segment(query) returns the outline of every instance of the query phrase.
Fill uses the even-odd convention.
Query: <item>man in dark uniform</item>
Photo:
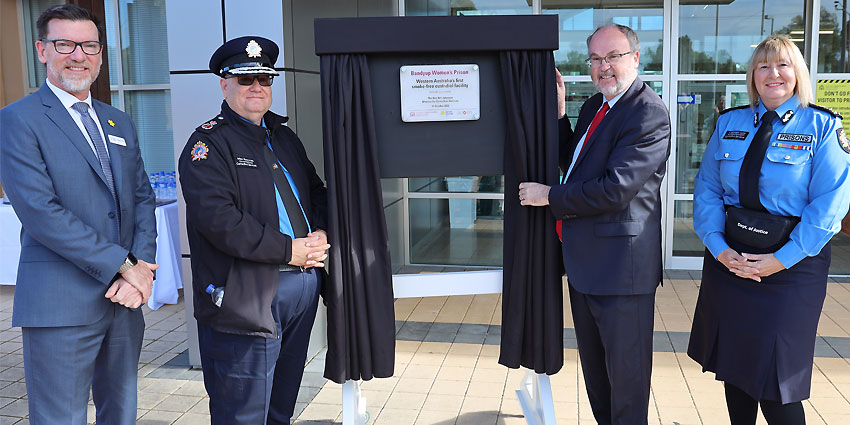
[[[278,46],[269,39],[254,36],[232,39],[216,50],[209,63],[211,71],[219,76],[224,100],[219,115],[198,127],[187,142],[179,160],[179,172],[186,205],[187,228],[192,257],[194,311],[198,324],[200,350],[205,386],[210,398],[211,424],[289,424],[302,377],[309,337],[316,312],[327,248],[326,222],[327,204],[326,189],[295,133],[284,125],[288,118],[269,112]]]

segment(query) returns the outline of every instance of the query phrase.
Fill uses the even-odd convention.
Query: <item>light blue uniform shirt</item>
[[[801,221],[794,229],[788,242],[773,254],[788,269],[807,256],[816,256],[823,247],[841,228],[841,220],[847,212],[850,199],[850,146],[843,147],[839,140],[839,130],[843,131],[842,120],[827,112],[811,107],[802,108],[796,95],[776,109],[779,119],[774,120],[773,133],[761,170],[759,193],[761,203],[770,214],[800,217]],[[743,159],[760,124],[760,119],[767,109],[760,103],[755,109],[749,108],[734,109],[721,114],[708,144],[695,182],[693,219],[695,231],[715,258],[729,247],[724,238],[725,213],[724,204],[739,207],[739,175]]]
[[[293,239],[295,239],[294,232],[284,204],[276,185],[274,185],[276,198],[276,202],[279,215],[279,231],[283,234],[290,236]],[[301,206],[300,195],[291,175],[278,159],[278,164],[281,168],[297,200],[305,220],[307,224],[308,232],[311,232],[309,221],[303,211],[303,206]],[[267,131],[267,135],[265,140],[268,147],[274,152],[269,140]],[[261,122],[261,126],[267,129],[263,118]],[[245,121],[250,122],[250,121],[240,116]]]

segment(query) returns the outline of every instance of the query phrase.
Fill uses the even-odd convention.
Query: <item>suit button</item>
[[[115,217],[115,213],[111,211],[108,214],[108,216],[110,219],[114,219]]]

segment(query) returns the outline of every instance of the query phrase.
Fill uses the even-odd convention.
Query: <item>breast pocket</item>
[[[715,153],[715,160],[717,160],[720,168],[721,175],[737,175],[740,169],[742,161],[746,153],[749,144],[744,141],[738,140],[721,140],[718,150]]]
[[[771,163],[792,166],[798,166],[810,162],[811,158],[811,151],[809,150],[784,148],[778,147],[769,147],[766,153],[766,157]]]

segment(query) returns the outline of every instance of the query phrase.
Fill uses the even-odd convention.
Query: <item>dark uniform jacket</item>
[[[276,292],[279,265],[291,261],[291,238],[279,232],[279,219],[271,168],[264,159],[266,129],[244,120],[223,101],[221,113],[215,118],[201,125],[190,137],[179,159],[179,174],[186,205],[187,230],[191,253],[193,285],[194,315],[197,321],[221,332],[278,338],[278,334],[271,311],[271,305]],[[327,192],[296,134],[284,124],[288,119],[268,111],[264,117],[274,152],[292,176],[298,191],[303,209],[312,229],[327,228]],[[209,284],[226,287],[221,307],[216,307],[205,290]]]

